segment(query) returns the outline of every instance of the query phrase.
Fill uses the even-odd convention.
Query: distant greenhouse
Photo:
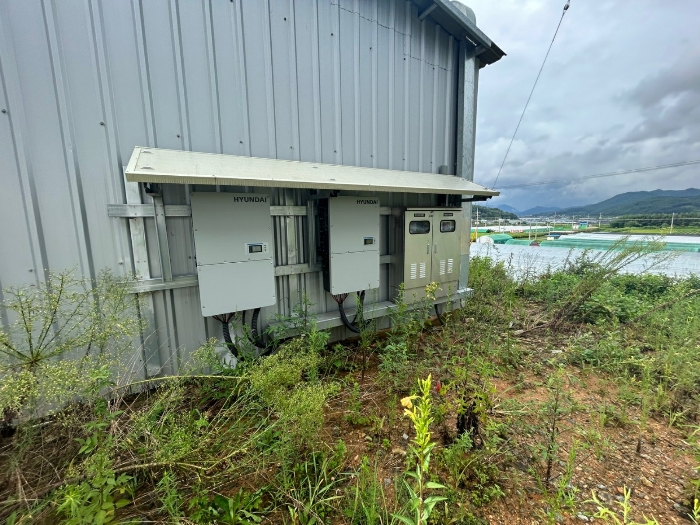
[[[476,242],[480,243],[495,244],[506,244],[508,241],[513,239],[511,235],[500,233],[490,234],[477,238]]]
[[[533,240],[529,239],[510,239],[504,244],[509,245],[532,246],[539,246],[542,241]]]
[[[614,236],[602,235],[594,237],[583,234],[579,235],[562,236],[555,240],[550,240],[542,241],[540,245],[543,247],[587,249],[602,250],[609,250],[619,243],[621,248],[632,243],[639,242],[646,244],[654,242],[654,238],[648,237],[630,237],[621,243],[619,242],[624,238],[620,236]],[[700,242],[694,242],[690,239],[671,239],[668,238],[660,240],[664,243],[663,251],[670,251],[691,252],[700,253]]]

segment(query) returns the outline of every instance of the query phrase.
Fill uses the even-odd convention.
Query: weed
[[[227,497],[220,495],[214,496],[210,507],[213,520],[216,523],[222,523],[230,525],[253,525],[262,522],[263,506],[262,496],[264,492],[264,488],[250,493],[241,488],[233,497]]]
[[[265,332],[271,342],[271,347],[276,348],[283,340],[293,336],[303,336],[311,332],[316,330],[316,317],[311,311],[314,305],[305,293],[300,302],[293,307],[291,314],[287,316],[278,314],[273,317],[273,322],[271,322]]]
[[[370,423],[370,418],[367,416],[362,414],[362,403],[360,397],[361,397],[359,384],[355,381],[353,381],[349,394],[349,398],[346,405],[347,409],[345,416],[346,421],[354,425],[365,426]]]
[[[287,429],[289,438],[295,445],[307,445],[317,439],[320,427],[323,422],[323,410],[327,397],[338,390],[338,384],[322,384],[318,379],[319,354],[327,342],[329,334],[312,329],[306,335],[284,344],[276,354],[263,359],[248,370],[247,375],[252,389],[266,405],[276,413],[283,427]]]
[[[166,513],[171,522],[178,522],[183,515],[182,509],[184,502],[184,497],[179,491],[177,478],[171,470],[165,470],[157,484],[156,490],[161,506],[161,510]]]
[[[474,461],[469,456],[469,452],[474,448],[470,433],[462,433],[453,443],[441,450],[441,463],[448,471],[454,490],[458,489],[465,479],[468,470]]]
[[[405,408],[404,412],[413,424],[416,435],[410,448],[415,464],[415,469],[406,471],[405,475],[413,479],[413,483],[404,482],[410,497],[409,500],[410,514],[394,514],[394,517],[407,525],[422,525],[427,523],[436,504],[447,499],[443,496],[427,495],[427,491],[445,489],[443,485],[428,480],[430,476],[430,467],[431,453],[436,444],[431,442],[430,426],[433,421],[431,395],[431,375],[424,380],[419,380],[419,389],[420,395],[415,395],[404,398],[401,402]]]
[[[557,476],[553,488],[545,493],[545,498],[548,504],[546,510],[540,514],[550,523],[556,523],[562,511],[573,511],[575,508],[576,500],[575,498],[577,490],[570,484],[573,477],[578,453],[580,445],[574,440],[569,451],[566,462],[563,465],[563,470],[559,476]]]
[[[630,264],[641,259],[645,259],[651,261],[647,268],[661,264],[672,256],[667,252],[661,252],[664,243],[658,242],[643,242],[639,241],[629,243],[627,238],[623,238],[607,251],[594,255],[587,251],[583,251],[576,259],[567,261],[563,272],[579,276],[580,280],[564,299],[558,304],[554,313],[551,326],[556,327],[566,320],[579,315],[581,309],[605,284],[607,280],[616,275],[624,268]]]
[[[652,517],[651,519],[644,517],[644,522],[640,522],[632,521],[630,517],[632,509],[630,502],[631,494],[631,490],[624,486],[623,494],[624,492],[623,500],[616,502],[620,507],[620,514],[608,508],[599,500],[594,492],[592,492],[592,498],[589,502],[595,504],[599,511],[595,515],[596,518],[602,519],[607,523],[613,523],[616,525],[659,525],[658,521]]]
[[[114,521],[116,510],[129,504],[130,500],[126,498],[132,490],[130,483],[133,478],[125,474],[115,475],[106,457],[101,455],[94,458],[90,481],[67,485],[60,493],[58,501],[58,511],[67,518],[62,522],[68,525],[83,525],[92,524],[101,525]]]
[[[118,365],[126,352],[132,349],[133,339],[143,328],[137,313],[137,302],[130,292],[127,279],[115,277],[104,271],[94,281],[75,278],[70,270],[60,273],[51,273],[46,282],[23,288],[10,288],[3,291],[5,300],[0,306],[15,320],[6,332],[0,330],[0,410],[4,417],[4,424],[10,424],[14,418],[22,419],[56,410],[77,397],[94,399],[105,382],[105,376],[114,376]]]
[[[689,516],[696,525],[700,525],[700,427],[696,427],[690,437],[691,442],[694,444],[694,453],[697,464],[695,469],[697,474],[691,481],[690,486],[690,500],[692,503],[692,508]]]
[[[341,498],[336,489],[341,481],[340,472],[343,462],[344,446],[337,449],[334,454],[329,455],[319,452],[312,453],[309,459],[300,464],[294,465],[283,470],[278,477],[277,490],[288,512],[292,524],[309,525],[322,524],[327,516],[335,509],[335,502]]]
[[[383,382],[387,384],[394,390],[404,391],[414,368],[413,361],[414,356],[409,350],[408,343],[401,341],[388,343],[379,354],[379,372]]]
[[[366,455],[353,475],[354,483],[347,490],[344,513],[352,525],[374,525],[387,524],[391,522],[390,508],[376,463],[372,465]]]

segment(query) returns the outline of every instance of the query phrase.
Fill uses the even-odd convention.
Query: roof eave
[[[463,13],[448,0],[414,0],[419,9],[419,13],[427,11],[428,15],[447,32],[458,40],[468,40],[477,48],[481,47],[478,57],[482,67],[496,62],[507,54],[485,34]]]

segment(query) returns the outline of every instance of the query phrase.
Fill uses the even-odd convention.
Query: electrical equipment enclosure
[[[270,197],[266,194],[197,192],[191,194],[191,205],[202,316],[209,316],[258,308],[272,305],[276,303],[274,273],[273,238],[270,211]]]
[[[321,255],[325,289],[334,295],[378,288],[380,274],[379,236],[380,214],[379,199],[371,197],[356,197],[343,196],[319,200],[319,250]]]
[[[417,209],[408,208],[404,215],[404,255],[403,268],[404,298],[408,303],[425,297],[425,287],[432,282],[438,283],[439,286],[434,296],[441,297],[457,292],[460,269],[460,259],[462,216],[462,208]]]

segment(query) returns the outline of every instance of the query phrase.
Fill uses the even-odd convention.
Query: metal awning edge
[[[420,193],[496,196],[499,192],[451,175],[370,168],[284,160],[259,158],[143,147],[135,147],[125,171],[126,180],[132,182],[171,184],[187,184],[258,187],[273,188],[297,188],[381,192]],[[205,167],[199,162],[196,167],[204,173],[175,173],[168,170],[160,171],[155,167],[150,167],[155,171],[147,171],[138,168],[140,155],[143,151],[174,156],[195,156],[201,159],[210,156],[217,162],[228,157],[231,162],[258,164],[263,167],[277,167],[275,178],[259,178],[242,175],[236,176],[207,175]],[[333,177],[344,180],[322,180],[316,179],[300,180],[300,177],[288,177],[278,174],[285,168],[291,167],[298,172],[308,169],[327,169]],[[384,181],[370,182],[354,181],[349,178],[350,175],[370,176],[376,180],[389,176],[394,179],[402,177],[412,179],[412,184],[390,183]]]
[[[483,67],[494,63],[498,61],[507,54],[497,45],[449,0],[432,0],[432,4],[438,8],[429,14],[444,29],[453,36],[459,40],[466,38],[477,46],[482,46],[483,50],[479,57],[480,66]],[[456,24],[460,29],[455,31],[453,25]],[[452,26],[453,30],[447,29]]]

